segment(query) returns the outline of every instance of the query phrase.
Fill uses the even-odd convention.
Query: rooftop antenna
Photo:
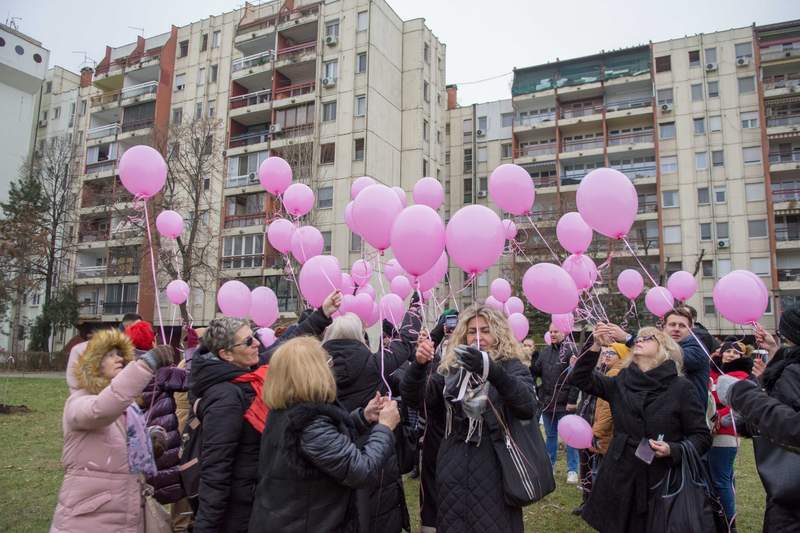
[[[19,31],[19,26],[18,21],[22,21],[22,17],[15,17],[8,15],[10,16],[6,19],[5,24],[9,27],[15,30]]]
[[[88,56],[87,51],[72,51],[73,54],[83,54],[83,60],[80,65],[82,69],[83,68],[88,66],[94,68],[96,67],[97,62]]]
[[[144,32],[144,28],[140,27],[138,27],[128,26],[129,29],[139,30],[139,35],[143,37]]]

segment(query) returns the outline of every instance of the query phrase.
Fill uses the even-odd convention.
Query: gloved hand
[[[718,379],[716,385],[716,391],[719,401],[724,405],[729,405],[730,391],[733,385],[737,383],[740,379],[727,375],[721,375]]]
[[[146,363],[150,367],[153,372],[156,372],[160,367],[173,365],[174,359],[174,351],[172,347],[168,345],[160,345],[145,353],[140,359]]]
[[[465,345],[460,345],[454,349],[463,369],[482,376],[484,369],[483,353],[480,350],[474,347]],[[489,363],[491,366],[491,359],[489,359]]]
[[[166,430],[161,426],[156,425],[147,428],[150,437],[153,450],[154,459],[160,458],[166,450],[168,437]]]

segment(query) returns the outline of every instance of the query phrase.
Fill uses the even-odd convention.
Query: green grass
[[[68,391],[64,379],[13,378],[0,374],[0,403],[26,405],[33,411],[27,414],[0,415],[0,532],[42,532],[48,529],[56,503],[62,476],[60,458],[63,441],[61,429],[61,414]],[[588,532],[592,531],[580,518],[572,515],[570,511],[580,503],[580,493],[574,486],[565,484],[566,473],[563,450],[560,454],[556,473],[557,489],[542,501],[524,509],[526,532]],[[760,532],[764,508],[764,493],[754,465],[751,441],[744,440],[736,461],[738,518],[737,524],[741,532]],[[407,478],[405,486],[414,531],[418,531],[418,482]]]

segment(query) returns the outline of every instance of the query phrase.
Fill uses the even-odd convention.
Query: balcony
[[[602,149],[604,145],[604,140],[601,136],[596,138],[573,140],[565,140],[562,144],[562,152],[576,152],[597,149]]]
[[[233,60],[231,64],[231,74],[241,71],[251,69],[272,62],[273,50],[266,50],[268,51],[261,52],[248,56]]]
[[[229,109],[236,109],[253,106],[271,101],[271,90],[269,89],[262,90],[232,97],[229,100]]]
[[[104,264],[100,266],[77,266],[75,270],[75,274],[77,279],[81,279],[101,277],[105,276],[107,268]]]
[[[514,153],[514,158],[520,158],[529,157],[536,158],[556,154],[556,143],[549,143],[547,144],[541,144],[529,145],[516,149]]]
[[[800,282],[800,268],[778,268],[778,277],[779,281],[784,282]]]
[[[281,49],[278,50],[277,57],[277,61],[281,61],[293,59],[297,60],[303,55],[312,53],[316,50],[317,40],[312,40]]]
[[[315,89],[315,81],[307,82],[290,85],[277,88],[274,97],[275,100],[291,98],[307,94],[313,93]]]
[[[794,224],[790,224],[788,225],[782,225],[776,228],[776,240],[779,242],[790,242],[800,244],[800,225]]]
[[[235,269],[258,268],[262,268],[264,261],[264,253],[257,253],[259,254],[254,254],[222,257],[221,262],[221,269]]]
[[[614,135],[610,135],[608,139],[608,147],[617,146],[622,146],[640,144],[654,144],[654,134],[652,130],[646,131]]]
[[[792,43],[795,45],[782,48],[777,48],[773,49],[767,48],[761,50],[761,63],[772,61],[780,60],[793,57],[796,58],[800,57],[800,43]]]
[[[584,117],[602,113],[604,109],[604,105],[599,103],[597,104],[580,107],[569,108],[562,108],[560,114],[560,119],[568,119]]]
[[[85,164],[85,174],[89,175],[90,174],[95,176],[109,172],[113,171],[116,163],[116,159],[107,159],[109,160],[98,161]]]
[[[309,124],[305,124],[291,127],[282,128],[273,132],[273,140],[286,139],[293,139],[299,137],[310,135],[313,133],[314,127],[313,123]]]
[[[644,202],[640,201],[638,205],[637,214],[646,214],[657,213],[658,209],[657,202],[653,201],[648,202]]]
[[[784,202],[796,202],[800,201],[800,188],[784,188],[780,182],[772,183],[772,195],[773,203],[777,204]],[[775,209],[779,209],[777,205]]]
[[[122,133],[125,133],[141,129],[147,129],[152,127],[154,123],[154,117],[148,117],[150,118],[139,119],[139,120],[123,122],[121,129]]]
[[[155,96],[158,88],[158,81],[150,81],[126,87],[121,90],[121,99],[127,99],[147,96],[151,95]]]
[[[118,103],[120,99],[121,91],[117,90],[115,91],[105,92],[101,94],[90,98],[90,104],[92,107],[109,105]]]
[[[109,239],[110,233],[108,229],[104,229],[92,228],[84,229],[80,228],[78,235],[78,243],[87,243],[105,241]]]
[[[654,178],[656,175],[656,167],[654,163],[653,165],[625,165],[613,166],[611,167],[621,172],[627,176],[633,181],[650,178]]]
[[[232,215],[226,215],[224,219],[224,228],[227,229],[237,228],[253,226],[264,224],[265,220],[265,212],[258,212],[256,213],[252,213]]]
[[[229,148],[236,148],[258,144],[267,142],[270,136],[269,128],[257,131],[233,136],[230,137],[229,144]]]
[[[541,188],[556,187],[558,183],[558,178],[554,175],[553,176],[537,177],[539,176],[532,177],[534,184],[535,188]]]
[[[791,151],[770,152],[768,156],[770,165],[770,171],[774,173],[797,169],[800,165],[800,148],[792,148]]]
[[[615,112],[624,111],[635,109],[641,109],[649,107],[652,105],[652,96],[645,96],[636,98],[606,103],[606,112],[610,114]]]
[[[106,302],[102,303],[102,308],[103,314],[110,315],[118,315],[137,312],[137,304],[136,300],[131,302]]]
[[[248,174],[237,176],[229,176],[225,182],[225,188],[239,188],[259,184],[259,179],[256,171]]]
[[[554,221],[558,219],[560,215],[560,210],[556,206],[539,209],[535,209],[531,214],[531,219],[536,222]]]
[[[100,315],[100,310],[102,307],[102,303],[98,303],[97,301],[85,300],[79,303],[79,316],[83,318],[91,318],[96,317]]]
[[[117,135],[121,130],[121,125],[118,123],[113,123],[107,125],[91,128],[87,130],[87,140],[92,140]]]
[[[796,92],[800,89],[800,73],[789,73],[763,77],[764,97],[766,98],[784,96]]]
[[[800,125],[800,114],[796,114],[792,115],[787,115],[779,116],[767,117],[767,128],[789,127],[796,126]],[[780,133],[778,132],[769,132],[772,133]]]

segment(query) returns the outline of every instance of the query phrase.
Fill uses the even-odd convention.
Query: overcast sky
[[[429,27],[447,46],[447,82],[459,84],[459,102],[463,104],[508,98],[512,68],[539,64],[559,58],[566,59],[608,50],[694,34],[800,18],[800,0],[670,0],[664,2],[608,0],[387,0],[403,19],[425,18]],[[147,37],[168,31],[171,24],[179,26],[243,6],[243,2],[224,0],[137,0],[133,1],[95,0],[1,0],[0,20],[18,16],[20,30],[38,40],[51,51],[50,66],[59,65],[78,72],[84,55],[71,53],[82,50],[98,62],[103,56],[106,45],[117,46],[134,41],[139,31],[128,26],[143,28]],[[472,83],[503,75],[495,80]]]

